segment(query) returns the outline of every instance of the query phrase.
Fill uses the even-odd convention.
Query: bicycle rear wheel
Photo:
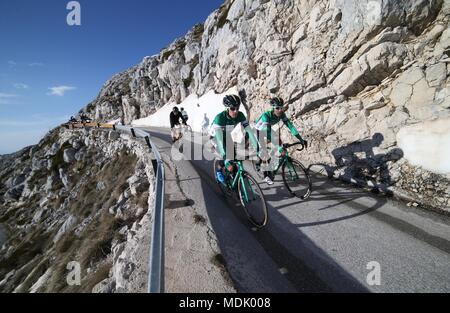
[[[255,179],[251,175],[247,173],[243,173],[242,177],[238,183],[238,192],[241,203],[247,216],[251,222],[253,224],[257,227],[260,228],[264,227],[268,221],[268,213],[266,203],[261,189]]]
[[[306,199],[310,196],[312,188],[311,180],[307,171],[303,165],[299,162],[295,160],[290,160],[283,163],[282,169],[282,175],[283,181],[286,187],[291,194],[301,199]]]

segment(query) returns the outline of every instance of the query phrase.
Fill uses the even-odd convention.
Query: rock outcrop
[[[153,170],[147,147],[125,135],[111,136],[108,131],[94,130],[69,130],[59,127],[50,132],[37,146],[26,148],[12,155],[2,156],[0,164],[0,223],[1,227],[0,268],[0,291],[8,292],[142,292],[146,290],[148,264],[150,204],[153,200]],[[70,275],[70,262],[78,262],[80,271],[80,285],[65,283]],[[143,255],[138,259],[134,257],[138,250]]]
[[[413,172],[418,169],[396,153],[395,160],[387,161],[393,149],[398,149],[396,134],[405,126],[448,117],[450,104],[450,33],[449,28],[450,0],[387,1],[347,0],[322,1],[290,0],[228,0],[208,17],[204,24],[196,26],[183,37],[176,40],[157,55],[145,57],[141,63],[107,82],[97,99],[83,109],[97,119],[122,118],[126,123],[150,114],[169,101],[179,102],[192,93],[200,95],[211,89],[221,93],[234,85],[246,92],[250,119],[254,119],[267,108],[267,99],[273,95],[280,95],[290,102],[290,113],[299,129],[312,143],[307,155],[303,155],[310,163],[326,165],[329,174],[350,180],[354,179],[392,191],[398,186],[400,192],[417,200],[413,181],[409,181],[404,171]],[[449,208],[450,193],[439,193],[446,201],[438,203],[428,198],[420,202],[435,207]],[[370,146],[371,138],[380,133],[384,138],[375,146]],[[346,152],[348,161],[339,163],[335,156]],[[449,187],[448,175],[439,174],[441,183]],[[395,184],[401,178],[402,184]]]

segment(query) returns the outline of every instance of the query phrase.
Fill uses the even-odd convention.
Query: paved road
[[[230,275],[238,291],[245,292],[450,292],[450,219],[418,208],[411,208],[395,200],[367,192],[342,183],[331,181],[319,175],[313,175],[313,193],[306,202],[289,196],[279,178],[273,187],[262,185],[269,209],[269,222],[267,227],[257,231],[251,227],[241,208],[235,205],[236,200],[224,198],[215,183],[212,173],[212,162],[205,160],[175,161],[184,193],[197,205],[204,206],[216,235]],[[164,154],[171,154],[169,131],[165,129],[148,129]],[[368,285],[367,280],[368,275],[372,280],[378,276],[370,275],[374,268],[367,269],[369,263],[374,261],[380,265],[380,285]],[[201,139],[196,138],[194,145],[200,146]],[[183,151],[188,151],[186,143]],[[205,154],[208,159],[212,156]]]

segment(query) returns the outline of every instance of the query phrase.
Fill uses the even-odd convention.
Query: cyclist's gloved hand
[[[299,141],[305,148],[306,150],[308,146],[308,142],[305,140],[299,135],[297,136],[296,136]]]
[[[270,159],[270,156],[268,152],[266,151],[268,150],[262,150],[258,153],[258,156],[262,161],[266,161]]]

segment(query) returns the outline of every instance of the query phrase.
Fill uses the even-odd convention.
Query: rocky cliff
[[[423,166],[424,161],[412,162],[414,152],[404,155],[410,146],[422,146],[417,153],[427,156],[436,148],[421,145],[422,141],[416,138],[398,138],[400,131],[410,133],[406,127],[413,125],[420,128],[427,121],[445,120],[449,116],[450,98],[450,33],[449,24],[450,4],[448,0],[388,1],[363,1],[349,0],[319,1],[295,0],[228,0],[207,18],[204,24],[196,26],[183,37],[176,40],[157,55],[144,58],[141,63],[107,82],[96,100],[83,109],[99,120],[122,118],[127,123],[134,119],[147,116],[169,101],[179,102],[192,93],[201,95],[210,90],[222,92],[235,85],[247,95],[247,110],[251,120],[268,108],[267,99],[273,95],[279,95],[288,100],[290,107],[289,113],[303,135],[311,141],[311,147],[302,159],[325,169],[327,174],[391,193],[401,194],[413,202],[447,210],[450,205],[449,172]],[[426,127],[432,135],[436,133],[448,134],[450,130],[444,126],[431,123]],[[399,141],[409,143],[400,146]]]
[[[60,126],[48,134],[37,146],[26,148],[12,155],[2,156],[0,164],[0,224],[6,238],[0,249],[0,292],[83,292],[146,291],[149,243],[149,205],[153,200],[153,171],[145,146],[131,140],[128,136],[98,131],[68,130]],[[70,271],[76,268],[72,262],[78,262],[80,282],[76,283],[76,276],[70,276]],[[67,283],[68,276],[74,283]]]

